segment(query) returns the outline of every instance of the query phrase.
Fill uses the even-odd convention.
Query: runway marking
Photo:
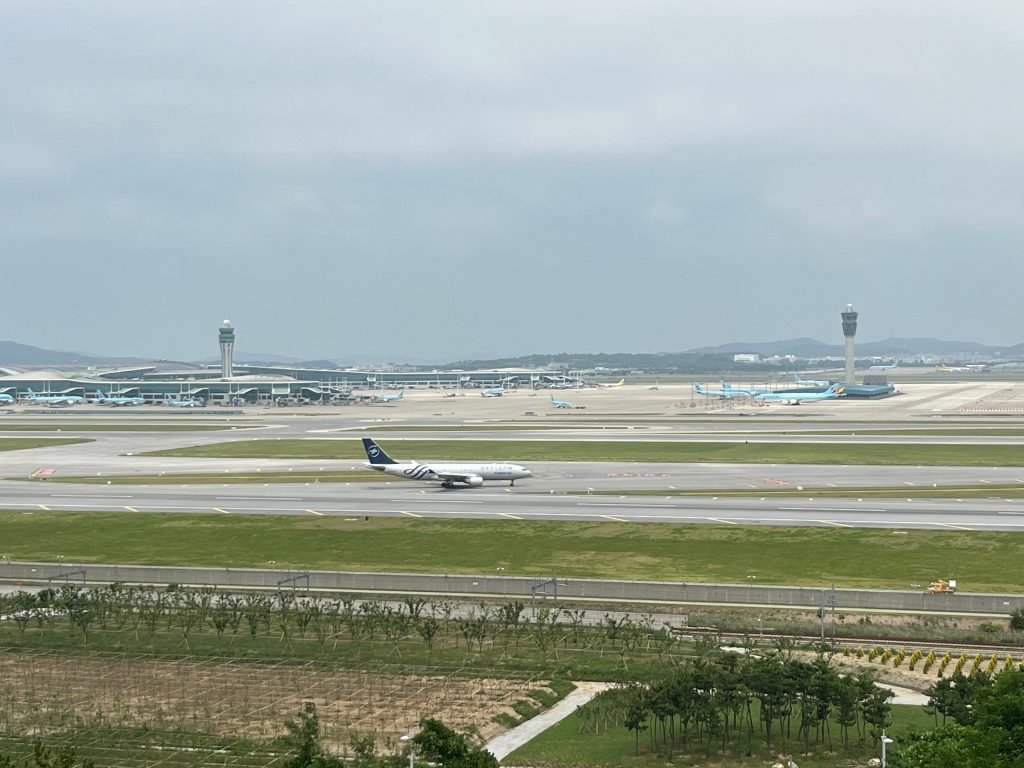
[[[417,503],[432,503],[455,504],[483,504],[484,502],[480,500],[465,500],[443,499],[431,499],[424,498],[420,499],[409,499]]]
[[[125,506],[124,509],[131,512],[137,512],[139,511],[135,508],[130,506]]]
[[[50,511],[49,507],[46,506],[41,504],[36,505],[42,510],[46,511]]]
[[[96,495],[92,494],[59,494],[55,493],[49,495],[53,498],[95,498]],[[101,498],[133,498],[133,495],[117,494],[101,494]]]
[[[523,518],[509,513],[497,513],[500,515],[507,518],[515,520],[523,520]]]
[[[888,509],[880,508],[871,508],[867,509],[859,508],[839,508],[817,507],[779,507],[778,511],[815,512],[872,512],[881,513],[888,512]]]
[[[221,513],[226,514],[230,514],[230,512],[222,508],[216,508],[215,506],[214,510]]]
[[[602,518],[617,522],[626,523],[630,522],[629,520],[619,517],[611,515],[601,515]]]
[[[833,525],[838,527],[851,528],[856,527],[852,525],[831,520],[825,520],[824,519],[815,521],[827,525]]]
[[[418,514],[406,511],[400,511],[400,514],[416,518],[422,518],[423,516]]]
[[[719,518],[709,517],[705,519],[724,524],[739,525],[739,523],[734,521]]]
[[[959,525],[949,523],[942,523],[940,522],[936,524],[941,526],[959,530],[972,531],[976,529]]]
[[[325,516],[325,513],[317,511],[318,510],[309,509],[304,510],[314,515],[323,516]]]

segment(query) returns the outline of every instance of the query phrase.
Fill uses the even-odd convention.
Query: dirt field
[[[491,721],[498,712],[512,713],[511,704],[526,697],[529,690],[545,688],[544,682],[402,674],[399,666],[379,673],[337,669],[315,664],[240,663],[236,661],[129,659],[0,651],[0,732],[19,735],[48,733],[76,724],[81,726],[146,727],[150,729],[195,731],[224,736],[273,737],[284,732],[283,721],[295,717],[304,701],[313,701],[318,709],[325,745],[339,750],[348,744],[350,733],[376,732],[380,745],[412,730],[422,716],[435,717],[458,730],[477,728],[486,739],[505,730]]]

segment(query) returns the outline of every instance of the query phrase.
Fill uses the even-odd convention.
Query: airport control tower
[[[845,311],[841,313],[843,333],[845,338],[845,385],[850,386],[855,384],[854,372],[855,362],[855,343],[854,341],[857,328],[858,313],[853,310],[853,304],[848,304]]]
[[[223,379],[230,379],[233,375],[233,355],[235,336],[235,332],[229,320],[225,319],[222,324],[219,330],[219,342],[221,354],[221,375]]]

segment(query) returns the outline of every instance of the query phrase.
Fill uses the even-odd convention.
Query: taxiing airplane
[[[552,394],[551,399],[551,404],[556,408],[574,408],[574,404],[569,401],[563,400],[556,400]]]
[[[897,363],[893,362],[893,363],[885,365],[881,364],[877,364],[869,366],[869,370],[886,370],[893,369],[897,367]]]
[[[436,462],[422,463],[413,461],[405,462],[398,462],[391,458],[373,439],[365,437],[361,439],[368,459],[366,466],[377,471],[400,478],[430,482],[439,482],[443,488],[452,489],[458,484],[474,488],[482,486],[485,480],[508,480],[511,487],[516,480],[530,477],[532,473],[523,466],[502,462],[480,463],[456,463]]]
[[[36,395],[32,389],[28,389],[28,394],[25,399],[29,402],[40,403],[54,405],[73,405],[83,401],[83,397],[75,395]]]
[[[101,391],[97,391],[94,401],[99,404],[115,406],[130,406],[141,405],[146,402],[144,398],[140,397],[114,396],[109,394],[104,395]]]
[[[772,393],[774,390],[762,387],[737,387],[722,380],[721,385],[723,392],[730,393],[734,395],[747,396],[751,396],[768,393]]]
[[[506,391],[504,387],[501,386],[497,387],[486,388],[481,390],[481,395],[484,397],[501,397]]]
[[[794,405],[798,405],[802,402],[809,401],[828,400],[837,398],[844,392],[844,387],[839,384],[834,384],[828,388],[825,392],[811,393],[778,392],[772,393],[762,393],[754,396],[755,401],[768,402],[781,402]]]
[[[387,402],[398,401],[402,399],[404,394],[404,388],[396,394],[388,394],[382,391],[377,394],[373,398],[375,402]]]
[[[624,386],[624,379],[620,379],[620,381],[613,383],[598,383],[599,388],[619,388]]]
[[[944,364],[940,364],[934,369],[938,372],[949,373],[954,373],[967,372],[971,371],[971,368],[967,366],[948,366]]]

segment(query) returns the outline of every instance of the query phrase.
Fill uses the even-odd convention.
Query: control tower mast
[[[855,336],[857,329],[858,313],[853,310],[853,304],[848,304],[845,311],[841,313],[843,334],[845,338],[845,385],[850,386],[855,384],[854,372],[855,362]]]
[[[235,336],[235,332],[229,320],[225,319],[222,324],[219,330],[219,341],[221,356],[221,376],[224,380],[233,377],[233,355]]]

